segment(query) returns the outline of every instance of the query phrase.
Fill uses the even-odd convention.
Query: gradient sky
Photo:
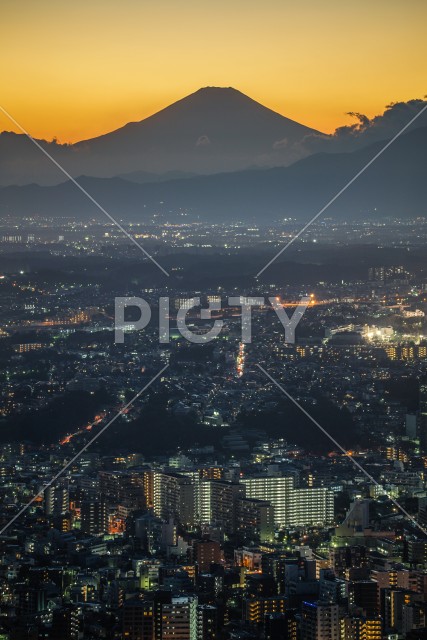
[[[360,111],[370,116],[381,113],[389,102],[424,96],[427,92],[426,71],[426,41],[427,3],[423,0],[360,0],[356,3],[340,0],[201,0],[72,0],[3,0],[1,5],[0,38],[2,77],[1,104],[34,136],[50,139],[56,135],[61,142],[80,140],[112,130],[130,121],[139,120],[205,85],[233,86],[280,113],[323,131],[332,131],[337,126],[351,122],[346,111]],[[0,131],[17,129],[0,113]]]

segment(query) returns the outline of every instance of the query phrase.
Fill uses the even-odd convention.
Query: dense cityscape
[[[328,217],[313,225],[285,256],[262,275],[255,274],[300,227],[292,218],[270,225],[235,223],[210,224],[194,220],[171,224],[162,211],[149,223],[124,225],[171,275],[165,278],[113,224],[93,220],[4,217],[0,222],[0,298],[4,316],[0,336],[1,381],[0,418],[2,446],[0,464],[0,638],[7,640],[35,639],[178,640],[417,640],[427,637],[427,272],[424,255],[427,242],[426,220],[338,221]],[[115,298],[119,296],[141,297],[152,306],[151,324],[137,331],[138,312],[129,308],[123,344],[115,343]],[[185,308],[187,328],[200,338],[213,326],[200,312],[216,303],[212,318],[223,322],[219,336],[199,345],[186,340],[177,327],[177,311]],[[303,297],[310,301],[296,329],[295,343],[285,341],[285,331],[269,300],[274,298],[290,315]],[[235,297],[251,299],[251,341],[242,339],[242,308]],[[168,298],[169,340],[159,341],[159,301]],[[199,296],[198,307],[187,301]]]
[[[427,95],[425,79],[427,3],[419,0],[350,3],[339,0],[201,2],[197,0],[18,1],[1,3],[2,90],[0,101],[0,640],[427,640]]]

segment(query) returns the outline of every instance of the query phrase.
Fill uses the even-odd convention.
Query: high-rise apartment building
[[[157,640],[198,640],[197,631],[197,609],[198,601],[196,596],[189,596],[171,596],[170,601],[161,603],[161,613],[156,622],[155,636]]]
[[[263,542],[272,542],[274,539],[275,524],[274,519],[274,507],[270,502],[266,501],[249,498],[238,498],[236,506],[236,530],[245,536]]]
[[[83,500],[81,507],[81,530],[86,533],[92,535],[100,535],[108,532],[108,515],[107,506],[104,500],[99,500],[92,499],[88,500]]]
[[[241,482],[246,488],[246,497],[270,502],[274,508],[274,515],[275,525],[279,527],[286,526],[295,526],[311,524],[323,524],[333,522],[334,516],[334,501],[332,491],[325,488],[294,488],[294,476],[287,476],[266,475],[242,478]]]
[[[69,492],[67,488],[61,485],[59,486],[51,485],[44,490],[44,509],[47,516],[59,515],[68,511],[69,511]]]
[[[339,606],[335,604],[330,604],[319,602],[305,602],[302,604],[301,617],[301,637],[305,640],[340,640]]]
[[[200,484],[200,520],[202,524],[214,524],[218,526],[223,530],[225,534],[230,534],[234,532],[236,524],[236,503],[243,490],[240,484],[221,480],[203,480]]]

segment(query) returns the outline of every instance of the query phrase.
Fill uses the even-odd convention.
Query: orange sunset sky
[[[427,3],[423,0],[360,0],[356,3],[340,0],[245,0],[125,0],[121,2],[109,0],[4,0],[1,5],[0,38],[2,64],[1,105],[34,136],[66,142],[92,137],[147,116],[205,85],[233,86],[278,112],[312,127],[328,132],[352,120],[344,112],[360,111],[370,116],[380,113],[388,102],[422,97],[427,93],[426,72],[426,41]],[[1,113],[0,130],[18,130]]]

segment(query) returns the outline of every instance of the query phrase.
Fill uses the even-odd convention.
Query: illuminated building
[[[389,629],[395,629],[401,633],[403,625],[403,605],[410,605],[413,601],[413,596],[416,595],[409,591],[392,587],[382,590],[382,615],[385,627]]]
[[[301,637],[305,640],[340,640],[339,606],[334,604],[330,604],[318,602],[314,603],[310,602],[303,602],[301,614]]]
[[[45,345],[41,343],[21,343],[13,345],[14,351],[18,353],[26,353],[30,351],[42,349]]]
[[[247,498],[255,499],[263,501],[267,501],[273,505],[274,509],[275,526],[285,526],[291,523],[292,517],[291,495],[294,485],[294,479],[290,476],[258,476],[256,477],[250,477],[242,478],[241,483],[245,486]]]
[[[204,604],[197,606],[197,640],[215,640],[217,637],[217,628],[218,624],[217,615],[217,607],[210,605]]]
[[[155,638],[161,640],[198,640],[197,631],[197,597],[193,596],[171,596],[169,601],[160,604],[161,610],[156,618]]]
[[[178,476],[175,474],[169,474],[155,471],[153,474],[153,505],[155,515],[165,520],[172,516],[173,517],[177,516],[179,511],[179,487]]]
[[[202,524],[214,524],[220,527],[227,534],[233,533],[235,529],[235,511],[236,501],[242,491],[242,487],[237,483],[220,480],[205,480],[200,483],[200,519]]]
[[[51,485],[44,490],[44,507],[46,515],[50,516],[62,514],[69,510],[69,492],[67,487]]]
[[[282,615],[285,611],[285,596],[273,596],[275,597],[259,598],[258,597],[245,599],[244,604],[244,615],[246,621],[252,624],[261,624],[267,615],[281,613]]]
[[[145,473],[133,473],[126,471],[99,471],[99,486],[101,494],[107,497],[112,501],[129,505],[136,509],[144,507],[146,503],[145,498]]]
[[[108,516],[106,503],[102,500],[89,499],[91,500],[83,500],[81,508],[81,527],[82,531],[91,535],[97,535],[107,533],[109,528]]]
[[[363,617],[353,617],[347,616],[342,619],[340,624],[341,628],[341,636],[340,640],[382,640],[382,622],[380,617],[367,618]]]
[[[274,508],[275,526],[293,526],[333,522],[334,508],[333,493],[326,488],[294,488],[294,478],[290,476],[259,476],[242,478],[241,483],[246,487],[246,497],[270,502]]]
[[[174,300],[174,304],[175,310],[183,309],[188,310],[192,308],[193,308],[193,304],[191,298],[177,298]]]

